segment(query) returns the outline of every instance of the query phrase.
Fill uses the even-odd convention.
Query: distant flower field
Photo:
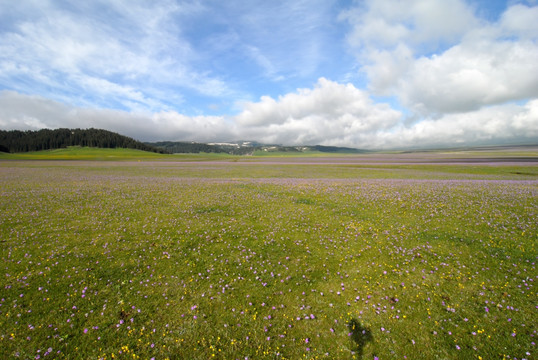
[[[484,165],[471,167],[443,165],[378,167],[369,166],[208,163],[177,164],[171,163],[32,162],[15,161],[0,163],[0,358],[43,359],[524,359],[538,358],[538,299],[535,285],[538,280],[538,182],[535,168]]]

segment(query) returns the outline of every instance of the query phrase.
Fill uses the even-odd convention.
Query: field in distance
[[[66,148],[40,151],[16,153],[0,153],[0,160],[84,160],[107,161],[121,161],[138,160],[142,161],[149,160],[178,160],[201,159],[216,159],[230,157],[230,155],[224,154],[176,154],[172,155],[168,154],[161,154],[134,149],[116,148],[101,148],[72,146]]]
[[[536,357],[536,287],[538,188],[536,154],[511,151],[461,155],[434,153],[380,154],[291,158],[200,155],[162,155],[115,149],[105,151],[80,148],[59,153],[34,154],[30,161],[7,153],[0,161],[0,233],[2,277],[0,284],[0,358],[191,359],[286,359],[309,358],[342,359],[525,359]]]
[[[114,160],[118,161],[129,160],[165,160],[170,161],[197,160],[201,161],[212,160],[247,161],[285,161],[300,162],[302,158],[310,161],[331,162],[343,161],[341,162],[359,163],[364,162],[393,163],[462,162],[484,162],[488,161],[517,162],[538,162],[538,146],[502,146],[483,148],[470,148],[435,150],[413,151],[373,152],[357,154],[333,153],[316,151],[294,152],[272,152],[256,151],[251,155],[233,155],[222,153],[161,154],[139,150],[119,148],[100,148],[72,146],[65,148],[40,151],[16,153],[6,153],[0,152],[0,160],[94,160],[101,161]]]

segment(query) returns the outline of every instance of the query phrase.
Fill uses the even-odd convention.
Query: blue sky
[[[323,0],[267,1],[138,1],[122,0],[94,1],[0,0],[0,129],[81,128],[105,128],[145,141],[168,140],[216,141],[249,140],[290,145],[317,144],[376,149],[529,143],[538,143],[538,1],[436,0],[367,0],[363,1]]]

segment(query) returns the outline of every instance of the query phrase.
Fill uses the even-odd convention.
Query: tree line
[[[224,153],[236,155],[244,155],[251,154],[256,149],[253,147],[240,147],[229,145],[212,145],[203,143],[171,141],[162,141],[158,142],[151,142],[147,144],[163,150],[169,153]]]
[[[166,149],[160,149],[125,136],[106,130],[90,128],[91,129],[72,129],[63,128],[59,129],[44,129],[36,131],[4,130],[0,130],[0,151],[13,153],[56,149],[74,146],[108,148],[127,148],[160,153],[167,153]]]

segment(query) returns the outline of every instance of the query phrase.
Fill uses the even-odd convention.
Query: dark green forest
[[[60,129],[44,129],[36,131],[4,130],[0,130],[0,151],[13,153],[56,149],[74,146],[108,148],[127,148],[159,153],[167,153],[166,149],[157,148],[133,139],[110,131],[99,129],[72,129],[62,128]]]
[[[162,149],[169,153],[225,153],[235,155],[252,155],[256,150],[270,152],[282,152],[299,153],[307,151],[317,151],[325,153],[363,153],[367,151],[352,148],[316,145],[310,146],[293,146],[271,145],[265,145],[249,141],[249,145],[243,145],[243,142],[224,144],[210,144],[191,142],[162,141],[160,142],[150,142],[146,144]]]
[[[160,141],[162,142],[157,142],[145,143],[147,144],[163,150],[168,153],[224,153],[236,155],[243,155],[252,154],[256,148],[252,147],[241,147],[229,145],[214,145],[202,143],[190,142]]]

